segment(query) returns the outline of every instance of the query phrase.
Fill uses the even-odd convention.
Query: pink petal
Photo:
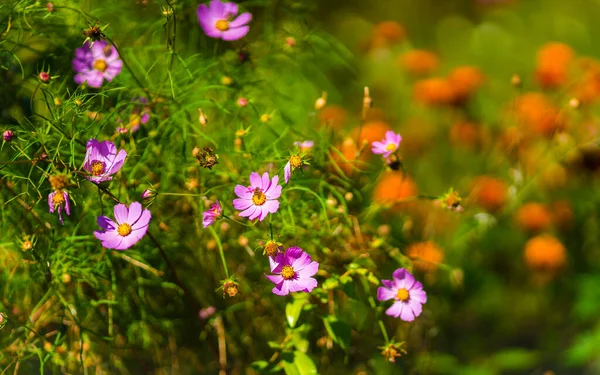
[[[289,294],[289,281],[285,280],[282,281],[282,282],[275,286],[272,290],[273,293],[280,296],[284,296]]]
[[[53,202],[53,198],[56,193],[57,192],[53,192],[48,195],[48,201],[49,211],[50,213],[54,213],[55,209],[55,206]]]
[[[251,207],[254,207],[253,202],[252,203],[251,199],[234,199],[233,201],[233,205],[236,210],[245,210]]]
[[[252,204],[249,208],[244,211],[240,212],[239,215],[241,217],[249,217],[254,214],[257,210],[257,207],[253,205]]]
[[[313,276],[318,272],[319,268],[319,263],[315,261],[313,261],[308,265],[303,268],[300,273],[303,278],[305,277],[309,277]]]
[[[129,210],[125,204],[117,204],[114,208],[114,215],[116,220],[118,224],[128,223]]]
[[[413,301],[423,304],[427,302],[427,298],[426,293],[423,289],[419,290],[412,289],[409,293],[410,295],[410,300]]]
[[[229,25],[231,29],[232,28],[237,28],[246,24],[250,22],[252,18],[251,14],[247,12],[245,12],[237,17],[235,20],[231,21]]]
[[[297,291],[311,292],[316,286],[317,288],[318,283],[316,279],[308,277],[306,278],[303,277],[293,281],[291,286],[290,287],[290,291],[294,292]],[[294,286],[294,290],[292,290],[292,286]]]
[[[152,216],[150,211],[148,209],[144,209],[140,216],[139,217],[135,222],[131,222],[132,229],[135,231],[137,229],[143,228],[148,226]],[[131,210],[130,212],[130,219],[131,217]],[[136,203],[138,202],[133,202]]]
[[[396,285],[399,289],[404,288],[410,290],[413,285],[415,281],[415,279],[413,275],[412,275],[407,271],[403,268],[400,268],[393,272],[393,277]]]
[[[418,302],[414,301],[410,301],[413,299],[411,298],[412,299],[408,301],[408,304],[407,308],[410,308],[412,311],[415,318],[419,316],[422,312],[422,304]]]
[[[262,217],[264,209],[262,207],[256,206],[255,206],[256,208],[254,212],[249,216],[248,217],[249,220],[253,220],[257,218],[260,218],[260,221],[264,220],[264,217]],[[266,218],[266,214],[264,214],[265,216]]]
[[[278,284],[282,282],[283,281],[283,277],[280,275],[265,275],[269,280],[275,284]]]
[[[259,174],[255,172],[252,172],[250,175],[250,180],[251,186],[253,189],[257,188],[262,189],[263,187],[262,179],[261,178]]]
[[[223,17],[226,18],[232,17],[238,14],[239,10],[238,9],[238,5],[232,2],[228,2],[224,3]],[[231,28],[231,23],[230,26]]]
[[[69,197],[67,192],[63,192],[65,201],[65,211],[67,215],[70,215],[70,206]]]
[[[106,231],[115,230],[119,226],[109,218],[105,216],[98,216],[97,221],[98,225],[104,230]]]
[[[269,189],[270,185],[270,180],[268,172],[265,172],[262,176],[262,180],[261,178],[262,183],[261,187],[263,190],[263,192],[265,192]]]
[[[388,300],[394,298],[397,292],[393,290],[389,289],[385,287],[379,287],[377,291],[377,297],[379,301],[383,301]]]
[[[235,194],[240,198],[247,199],[251,199],[253,194],[251,191],[249,191],[247,187],[241,185],[237,185],[234,189]]]
[[[93,70],[95,71],[91,71],[86,75],[85,79],[90,87],[95,88],[99,88],[102,86],[103,80],[103,74],[101,71]]]
[[[130,204],[128,216],[125,222],[133,226],[138,220],[142,214],[143,207],[142,206],[139,202],[134,202]]]
[[[222,19],[226,18],[225,15],[225,4],[218,0],[213,0],[210,2],[209,9],[210,13],[216,17],[216,18],[220,18]]]
[[[246,35],[249,31],[249,26],[241,26],[243,27],[232,28],[222,33],[221,38],[226,41],[232,41],[240,39]]]
[[[280,204],[279,205],[279,201],[275,200],[269,200],[265,202],[265,203],[262,207],[265,212],[268,213],[273,213],[277,212],[278,209]]]
[[[291,176],[291,163],[288,161],[284,168],[284,179],[286,183],[286,184],[290,182],[289,181]]]
[[[398,318],[402,313],[405,306],[405,304],[401,302],[398,301],[394,303],[386,310],[386,314],[393,317]]]
[[[403,302],[404,306],[401,312],[400,318],[405,321],[409,322],[414,320],[415,319],[415,315],[413,311],[408,304],[404,303]]]

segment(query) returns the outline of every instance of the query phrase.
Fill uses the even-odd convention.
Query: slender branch
[[[223,248],[222,244],[219,237],[213,227],[211,226],[209,229],[215,239],[216,242],[219,249],[220,255],[224,270],[226,278],[229,279],[229,275]]]

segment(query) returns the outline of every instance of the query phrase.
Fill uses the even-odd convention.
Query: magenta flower
[[[318,272],[319,267],[319,263],[315,261],[311,261],[311,257],[299,247],[289,247],[285,253],[278,253],[273,261],[270,257],[271,265],[271,271],[275,275],[264,275],[276,285],[271,291],[277,295],[284,296],[292,292],[311,292],[318,284],[316,279],[312,277]]]
[[[98,88],[102,86],[104,80],[111,81],[120,73],[123,63],[118,54],[117,50],[106,41],[100,40],[94,42],[92,46],[88,41],[81,47],[76,50],[75,57],[72,61],[73,68],[76,73],[74,79],[77,84],[82,84],[87,81],[88,85],[94,88]]]
[[[422,313],[422,304],[425,304],[428,299],[421,283],[415,280],[414,276],[403,268],[400,268],[393,272],[393,280],[382,280],[383,287],[378,287],[378,300],[382,301],[394,299],[392,306],[385,311],[387,315],[407,321],[412,321]]]
[[[388,157],[397,150],[402,139],[401,135],[393,132],[394,131],[387,131],[385,135],[385,139],[380,142],[376,141],[372,143],[372,152],[375,154],[383,154],[383,157],[386,158]]]
[[[67,215],[70,215],[70,207],[69,196],[66,191],[55,191],[49,194],[48,199],[49,212],[54,213],[57,209],[60,223],[64,224],[62,216],[63,205]]]
[[[109,249],[124,250],[129,248],[139,241],[146,234],[151,217],[151,212],[147,209],[143,209],[142,205],[137,202],[132,202],[128,208],[125,204],[117,204],[114,208],[114,214],[116,223],[106,216],[98,216],[97,221],[102,230],[93,232],[96,238],[102,241],[102,246]]]
[[[103,181],[112,180],[112,175],[119,171],[122,167],[125,159],[127,155],[126,151],[122,149],[117,153],[117,148],[112,142],[108,141],[100,142],[94,139],[90,139],[87,143],[86,148],[86,154],[83,167],[84,170],[92,175],[85,177],[92,182],[99,183]]]
[[[251,14],[246,12],[238,16],[238,5],[232,2],[223,3],[218,0],[212,0],[209,6],[204,4],[200,4],[197,9],[197,16],[200,24],[207,36],[214,38],[220,38],[227,41],[237,40],[245,36],[249,30],[248,24],[252,18]]]
[[[279,202],[277,199],[280,197],[282,188],[278,183],[279,178],[276,174],[270,181],[268,171],[261,176],[255,172],[250,173],[250,181],[251,185],[247,187],[241,185],[237,185],[234,190],[236,194],[239,198],[232,201],[235,209],[242,211],[239,216],[253,220],[257,218],[261,221],[266,217],[268,213],[276,213],[279,207]]]
[[[222,207],[217,199],[214,204],[212,204],[208,210],[204,212],[203,213],[203,224],[204,228],[206,228],[211,225],[223,215]]]

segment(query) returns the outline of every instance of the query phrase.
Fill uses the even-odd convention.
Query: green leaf
[[[492,357],[490,362],[493,363],[494,367],[498,369],[517,371],[531,370],[538,365],[540,357],[538,353],[519,348],[510,348],[497,353]]]
[[[304,294],[300,297],[295,299],[291,302],[287,304],[285,309],[286,317],[288,323],[291,328],[295,327],[303,308],[307,301],[307,295]]]
[[[329,335],[332,339],[335,342],[345,351],[349,349],[350,343],[351,332],[351,328],[348,324],[334,316],[328,316],[323,318],[324,324]]]
[[[304,353],[300,351],[294,351],[294,363],[299,371],[300,375],[317,375],[317,369],[314,363],[310,357]]]

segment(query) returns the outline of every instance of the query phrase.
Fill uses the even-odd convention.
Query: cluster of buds
[[[215,152],[212,147],[205,147],[201,149],[197,146],[193,149],[192,154],[198,161],[201,167],[206,168],[210,170],[217,164],[218,164],[218,160],[219,156]]]
[[[407,351],[403,348],[404,342],[397,343],[391,342],[385,346],[379,348],[383,350],[381,353],[388,362],[395,363],[396,358],[400,357],[404,354],[407,354]]]

